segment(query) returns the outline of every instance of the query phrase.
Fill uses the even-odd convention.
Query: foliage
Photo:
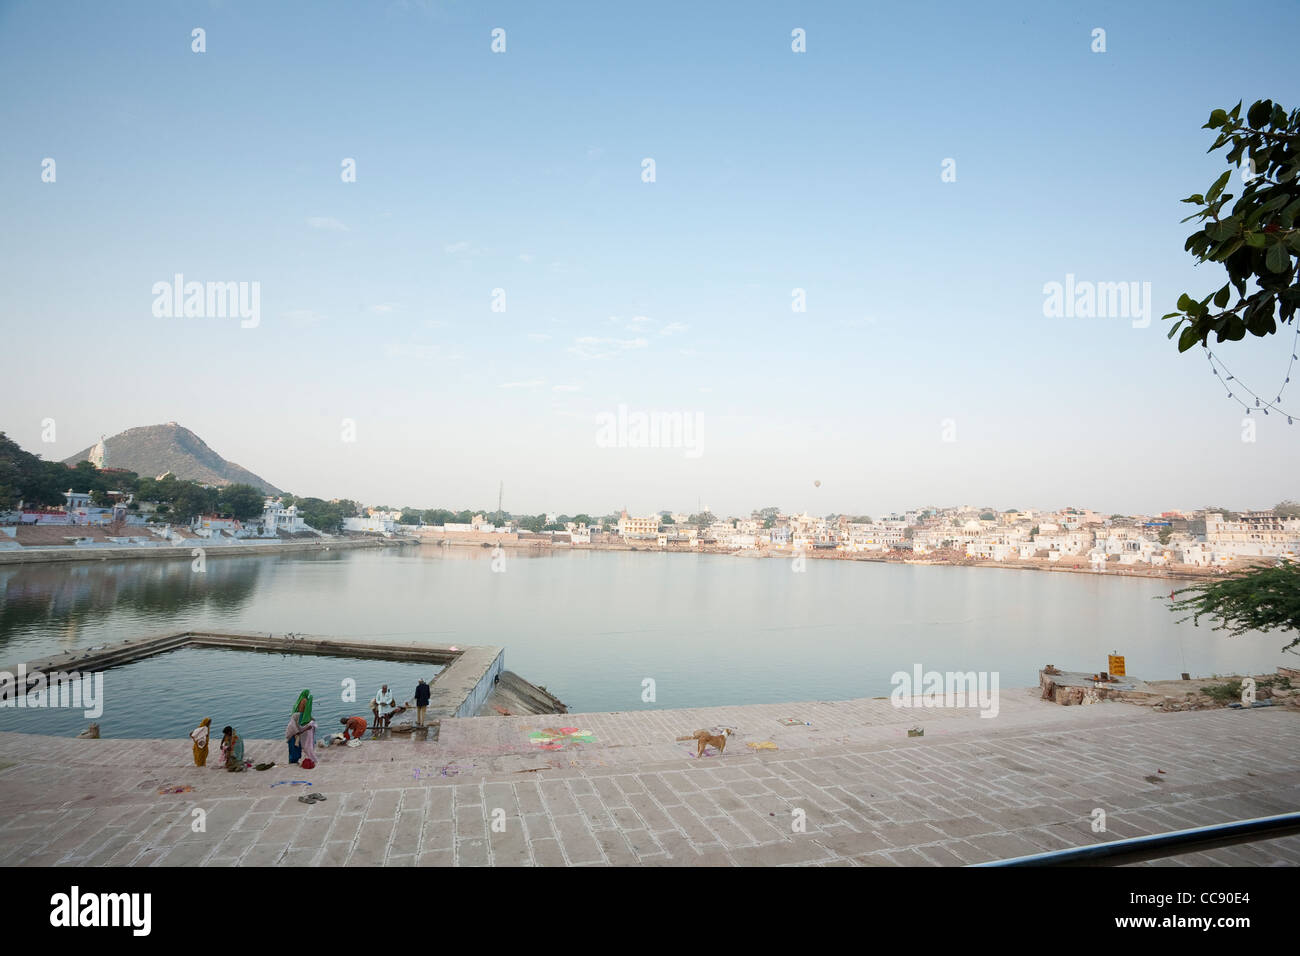
[[[1197,212],[1182,221],[1199,220],[1203,226],[1186,239],[1185,247],[1200,263],[1215,262],[1223,264],[1229,281],[1199,301],[1184,292],[1177,301],[1177,310],[1163,317],[1176,319],[1168,338],[1178,334],[1178,350],[1183,353],[1199,342],[1204,346],[1212,332],[1218,342],[1242,340],[1247,333],[1260,337],[1275,333],[1279,324],[1291,321],[1300,302],[1300,278],[1295,260],[1300,259],[1300,230],[1296,226],[1300,205],[1297,175],[1300,170],[1300,110],[1286,111],[1282,106],[1265,99],[1252,104],[1242,122],[1240,101],[1232,110],[1214,109],[1203,128],[1220,131],[1209,152],[1231,145],[1225,158],[1230,168],[1220,175],[1205,194],[1194,194],[1181,201],[1199,207]],[[1243,171],[1244,189],[1226,217],[1223,209],[1233,195],[1223,191],[1243,159],[1250,165]],[[1234,288],[1237,302],[1229,307]],[[1257,291],[1246,294],[1252,282]]]
[[[71,478],[68,467],[59,462],[46,461],[24,450],[0,431],[0,510],[16,507],[20,500],[31,506],[40,506],[60,504],[64,501],[63,492],[68,489]]]
[[[338,533],[342,527],[342,521],[348,509],[340,502],[327,502],[319,498],[309,497],[295,500],[299,514],[310,528],[326,533]]]
[[[1260,568],[1222,580],[1200,584],[1174,592],[1170,610],[1188,613],[1180,622],[1190,618],[1197,627],[1202,616],[1217,620],[1213,630],[1228,630],[1231,636],[1238,636],[1249,631],[1267,632],[1273,630],[1296,632],[1296,636],[1283,649],[1288,650],[1300,643],[1300,563],[1282,562],[1277,566]]]
[[[260,516],[264,510],[266,496],[256,487],[240,482],[223,487],[219,492],[217,509],[220,513],[230,515],[242,521]]]
[[[1300,503],[1289,499],[1278,503],[1274,508],[1274,513],[1280,517],[1300,517]]]

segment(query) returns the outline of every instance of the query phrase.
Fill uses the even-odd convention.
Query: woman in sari
[[[211,718],[204,718],[196,728],[190,734],[193,744],[193,758],[196,766],[201,767],[205,766],[208,754]]]
[[[290,759],[290,763],[298,763],[301,757],[301,766],[305,769],[312,769],[317,761],[314,748],[316,724],[312,716],[313,700],[309,690],[304,690],[297,699],[286,730]]]
[[[223,735],[221,745],[221,752],[222,762],[226,770],[230,772],[240,772],[244,770],[244,744],[242,739],[237,735],[232,727],[228,725],[223,730]]]

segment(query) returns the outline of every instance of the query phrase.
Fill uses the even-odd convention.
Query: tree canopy
[[[1190,618],[1197,627],[1202,616],[1217,620],[1213,630],[1228,630],[1231,636],[1239,636],[1249,631],[1266,632],[1280,630],[1297,634],[1282,649],[1288,650],[1300,644],[1300,564],[1284,560],[1278,566],[1259,569],[1237,576],[1178,590],[1173,595],[1171,611],[1189,612],[1180,622]]]
[[[1296,226],[1300,203],[1297,175],[1300,171],[1300,108],[1290,112],[1269,100],[1259,100],[1248,109],[1243,122],[1240,102],[1230,110],[1214,109],[1203,128],[1219,131],[1208,152],[1230,146],[1225,158],[1230,168],[1221,174],[1204,194],[1196,193],[1181,201],[1198,207],[1198,211],[1182,221],[1197,220],[1202,226],[1186,240],[1185,247],[1199,263],[1220,262],[1227,272],[1227,283],[1199,300],[1185,293],[1178,298],[1176,311],[1163,316],[1176,319],[1168,338],[1178,335],[1178,351],[1185,352],[1197,343],[1204,345],[1212,333],[1218,342],[1242,340],[1247,333],[1261,337],[1277,332],[1279,323],[1290,323],[1300,302],[1300,230]],[[1228,214],[1223,211],[1233,194],[1224,192],[1234,171],[1243,166],[1244,188]],[[1229,306],[1235,289],[1236,303]]]

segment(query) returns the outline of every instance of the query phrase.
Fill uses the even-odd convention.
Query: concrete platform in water
[[[189,647],[220,648],[270,653],[300,654],[436,664],[442,667],[432,684],[428,717],[472,717],[481,713],[499,713],[487,705],[494,692],[502,694],[503,708],[514,714],[564,713],[564,705],[545,691],[504,670],[504,649],[493,646],[458,646],[442,644],[388,643],[301,634],[276,634],[261,632],[186,631],[115,643],[44,658],[5,668],[0,674],[0,694],[12,694],[17,683],[25,694],[36,673],[91,672],[123,666],[163,653]]]

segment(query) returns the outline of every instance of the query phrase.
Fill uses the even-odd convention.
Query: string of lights
[[[1290,354],[1290,359],[1283,381],[1276,391],[1276,397],[1271,401],[1265,400],[1233,375],[1223,362],[1206,345],[1202,346],[1207,356],[1213,374],[1219,378],[1229,398],[1240,404],[1248,415],[1258,408],[1267,416],[1271,410],[1286,418],[1289,425],[1293,423],[1296,416],[1280,407],[1283,395],[1290,381],[1300,347],[1300,320],[1298,320]],[[1253,407],[1236,393],[1243,392],[1254,400]]]

